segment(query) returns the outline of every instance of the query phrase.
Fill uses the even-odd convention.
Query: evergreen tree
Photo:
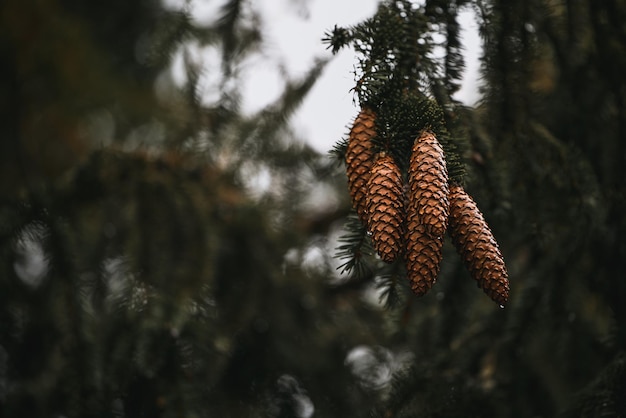
[[[0,416],[289,416],[306,413],[314,397],[316,410],[350,411],[363,394],[347,401],[338,388],[349,385],[350,371],[340,374],[347,348],[372,339],[366,327],[340,318],[353,312],[332,307],[339,298],[325,295],[326,268],[302,269],[303,254],[340,214],[313,211],[306,199],[311,181],[329,165],[303,144],[286,123],[324,68],[325,61],[318,61],[301,80],[288,80],[279,99],[250,117],[242,114],[238,86],[240,62],[263,47],[262,30],[248,2],[225,1],[215,22],[207,27],[196,27],[187,13],[164,9],[160,2],[82,2],[47,0],[34,5],[16,1],[3,2],[1,29],[3,92],[1,245]],[[202,104],[202,71],[186,51],[195,44],[219,51],[220,67],[214,103]],[[178,89],[169,76],[171,61],[182,53],[187,83]],[[261,194],[254,179],[267,178],[271,185]],[[332,175],[317,187],[334,188]]]
[[[421,144],[418,132],[430,130],[442,144],[451,185],[465,187],[474,196],[499,241],[512,279],[507,310],[494,309],[470,288],[461,264],[448,244],[439,249],[424,231],[430,223],[425,208],[416,217],[406,214],[408,262],[389,265],[361,250],[368,240],[355,223],[339,252],[356,283],[365,275],[378,278],[388,305],[403,315],[392,340],[415,355],[414,365],[396,376],[390,391],[376,410],[378,416],[612,416],[625,416],[623,357],[624,346],[623,269],[624,188],[621,169],[626,154],[620,138],[624,117],[621,56],[626,45],[619,18],[626,10],[621,2],[583,2],[558,4],[544,1],[426,1],[422,6],[408,1],[385,1],[373,17],[354,27],[333,29],[326,38],[333,51],[351,45],[359,56],[355,89],[360,106],[374,109],[380,115],[371,153],[391,152],[402,168],[407,184],[407,201],[446,196],[434,190],[437,176],[430,178],[423,190],[409,185],[419,169],[412,166],[410,144]],[[458,15],[465,7],[476,12],[483,41],[483,101],[472,110],[453,100],[463,65]],[[506,301],[498,283],[505,277],[492,261],[502,258],[497,247],[481,249],[474,241],[459,241],[458,221],[450,223],[452,237],[471,273],[481,287],[496,300]],[[422,161],[428,173],[446,173],[434,156]],[[343,159],[349,139],[338,143],[334,154]],[[433,208],[447,208],[443,198],[435,198]],[[488,229],[481,218],[476,231]],[[495,288],[480,280],[495,281]]]
[[[167,9],[159,2],[43,0],[36,2],[10,0],[0,3],[0,119],[0,415],[56,417],[254,416],[273,417],[447,417],[626,416],[625,312],[626,194],[623,184],[626,115],[624,5],[621,1],[384,0],[373,16],[352,27],[330,29],[324,40],[333,52],[350,47],[356,52],[355,120],[327,158],[310,150],[287,122],[326,66],[320,59],[301,80],[288,80],[279,99],[254,115],[244,115],[240,110],[242,62],[264,48],[264,29],[251,1],[225,0],[217,18],[205,26],[196,25],[186,12]],[[464,67],[460,13],[473,10],[483,42],[481,103],[471,109],[455,100]],[[210,103],[202,99],[204,69],[193,60],[193,47],[216,50],[220,65]],[[173,82],[169,67],[182,58],[185,82],[181,88]],[[314,206],[320,195],[330,204]]]

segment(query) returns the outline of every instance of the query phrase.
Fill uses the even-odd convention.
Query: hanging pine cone
[[[442,251],[443,239],[433,237],[426,232],[426,226],[421,223],[420,216],[414,204],[407,207],[406,238],[405,261],[407,272],[407,276],[410,282],[411,289],[417,296],[421,296],[431,289],[435,282],[439,272],[442,255]]]
[[[366,187],[373,161],[373,145],[371,140],[376,136],[376,131],[375,124],[376,116],[373,110],[369,108],[362,108],[354,123],[349,135],[349,140],[345,156],[347,177],[352,204],[364,225],[367,225],[367,214],[365,198],[366,194]]]
[[[373,166],[367,183],[366,206],[369,219],[368,227],[375,249],[383,261],[390,263],[394,261],[402,250],[402,223],[404,215],[404,205],[401,173],[399,168],[391,156],[381,153]]]
[[[452,240],[463,260],[472,277],[490,298],[503,307],[507,303],[509,295],[509,285],[508,276],[503,258],[493,235],[482,214],[475,203],[462,187],[455,185],[450,188],[450,225],[449,229]]]
[[[413,146],[408,173],[410,205],[414,206],[420,219],[420,223],[424,225],[426,233],[435,238],[442,238],[446,232],[449,211],[448,188],[448,176],[443,149],[433,133],[424,131],[416,140]]]

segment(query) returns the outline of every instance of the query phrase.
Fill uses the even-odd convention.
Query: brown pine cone
[[[373,145],[371,140],[376,136],[376,131],[375,124],[376,116],[373,110],[369,108],[362,108],[353,125],[349,135],[349,140],[345,156],[347,177],[352,204],[364,225],[367,225],[367,214],[365,197],[367,183],[373,163]]]
[[[388,263],[393,262],[402,251],[402,226],[404,214],[404,205],[401,173],[399,168],[391,156],[382,153],[374,164],[367,185],[366,206],[369,219],[368,228],[375,248],[382,260]]]
[[[422,296],[430,290],[436,281],[440,269],[440,265],[442,257],[442,251],[443,239],[434,237],[426,232],[426,226],[421,223],[420,216],[415,205],[410,205],[407,209],[405,262],[407,271],[407,276],[410,282],[412,291],[418,296]]]
[[[425,231],[434,238],[440,239],[444,236],[447,226],[449,210],[448,189],[448,176],[443,149],[433,133],[424,131],[416,140],[413,146],[408,172],[409,192],[409,205],[415,206],[420,222],[425,227]]]
[[[472,277],[490,298],[503,307],[507,303],[509,295],[509,281],[505,264],[497,243],[488,225],[473,199],[468,195],[462,187],[455,185],[450,188],[450,206],[449,229],[452,240],[463,260]]]

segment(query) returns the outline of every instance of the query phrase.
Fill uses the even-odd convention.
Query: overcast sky
[[[304,75],[317,57],[332,57],[321,40],[325,32],[333,28],[335,24],[339,26],[353,25],[373,15],[378,4],[378,0],[250,0],[261,14],[267,43],[264,55],[255,57],[246,64],[243,109],[247,112],[253,112],[276,99],[284,83],[280,70],[284,69],[291,78]],[[293,125],[303,137],[318,151],[325,153],[347,132],[347,127],[358,111],[354,104],[354,97],[350,90],[354,85],[353,71],[356,60],[352,49],[345,48],[334,57],[302,106],[292,120]],[[457,98],[467,104],[474,104],[478,98],[476,84],[478,69],[478,59],[479,41],[475,24],[469,11],[462,16],[463,40],[466,50],[466,71],[465,80]],[[223,0],[192,0],[190,4],[193,15],[200,23],[214,19]],[[209,56],[211,51],[204,51],[203,61],[208,66],[218,61]],[[163,0],[166,5],[174,7],[184,4],[184,0]],[[206,74],[211,74],[211,69],[207,68]]]

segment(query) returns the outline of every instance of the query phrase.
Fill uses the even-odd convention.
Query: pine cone
[[[352,204],[364,225],[367,225],[367,214],[365,197],[367,183],[373,163],[373,145],[371,139],[376,136],[375,120],[377,115],[369,108],[363,108],[355,120],[349,135],[349,140],[345,156],[347,177]]]
[[[509,295],[509,282],[505,264],[497,243],[488,225],[476,204],[463,188],[455,185],[450,188],[450,233],[452,240],[463,260],[472,277],[490,298],[503,307],[507,303]]]
[[[436,281],[439,272],[442,255],[442,251],[443,239],[433,237],[426,232],[426,226],[421,223],[419,214],[415,205],[410,205],[407,209],[405,262],[407,271],[407,276],[411,284],[412,291],[418,296],[422,296],[430,290]]]
[[[421,224],[425,225],[425,231],[434,238],[442,239],[446,231],[449,211],[448,188],[448,176],[443,149],[433,133],[424,131],[416,140],[413,146],[408,173],[410,206],[415,206]]]
[[[402,225],[404,214],[404,205],[401,172],[391,156],[382,153],[374,164],[367,185],[366,206],[369,219],[368,227],[375,249],[383,261],[390,263],[394,261],[402,250]]]

